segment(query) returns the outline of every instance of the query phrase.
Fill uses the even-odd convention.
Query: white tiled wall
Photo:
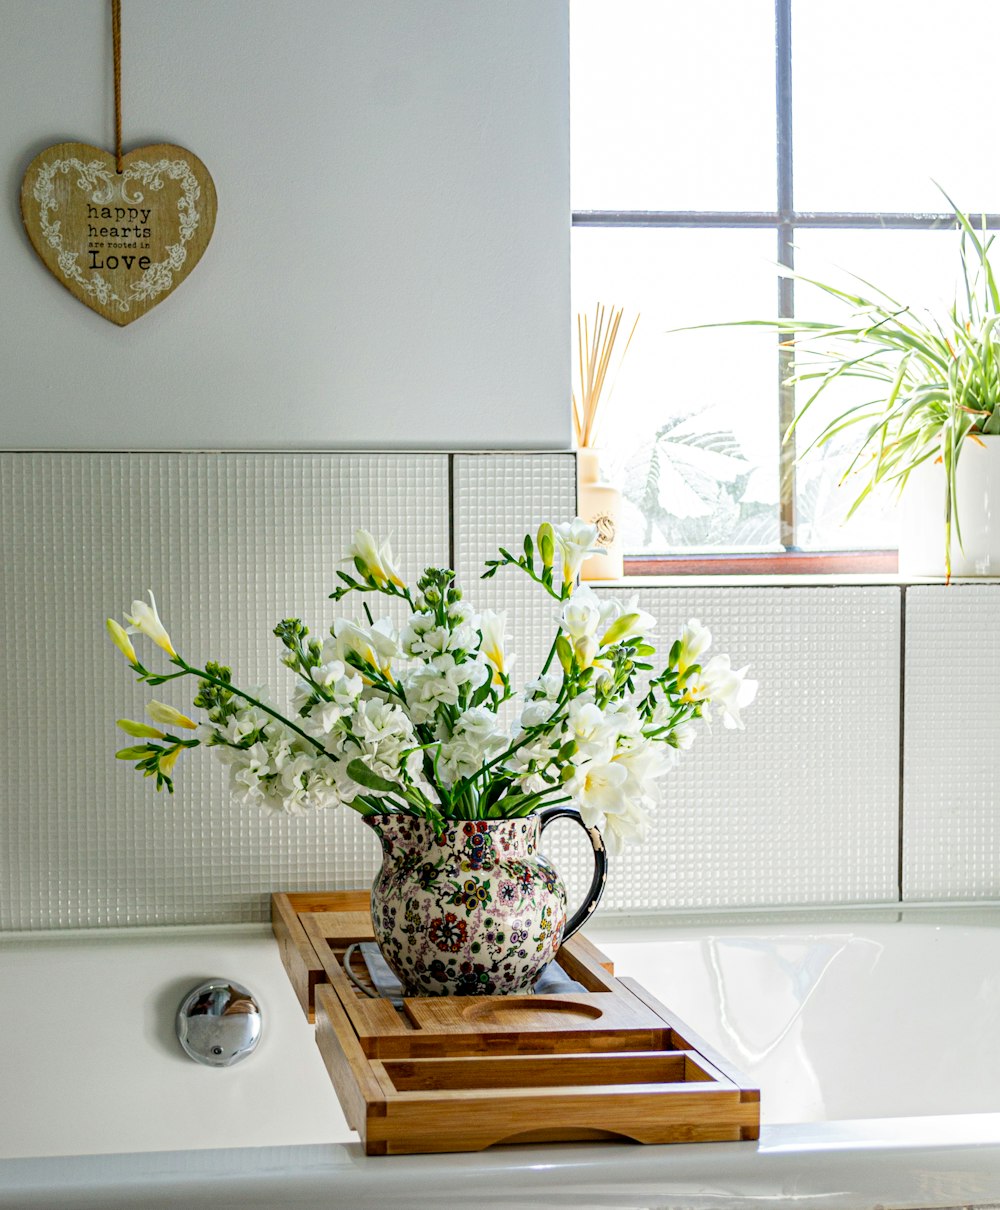
[[[900,626],[899,593],[892,588],[647,588],[639,593],[640,605],[659,619],[657,634],[666,650],[686,620],[695,616],[713,632],[713,650],[730,654],[736,668],[750,664],[750,676],[759,681],[758,700],[744,713],[745,731],[729,731],[718,722],[707,728],[665,781],[657,822],[649,845],[619,862],[609,882],[609,906],[680,908],[881,901],[897,897],[898,733]]]
[[[907,900],[1000,898],[1000,762],[997,755],[1000,732],[1000,633],[995,622],[1000,612],[1000,584],[909,587],[906,591],[906,658],[904,872],[904,896]]]
[[[175,642],[186,655],[232,661],[244,683],[267,681],[279,695],[290,679],[270,630],[279,618],[299,614],[321,631],[331,619],[335,565],[357,524],[391,536],[405,574],[453,559],[470,600],[509,610],[518,681],[534,676],[551,640],[558,606],[514,569],[480,582],[482,561],[544,520],[572,516],[575,498],[574,459],[566,454],[0,454],[0,605],[5,626],[0,661],[0,930],[263,919],[269,890],[365,885],[378,857],[373,839],[351,812],[292,820],[231,805],[220,766],[199,752],[177,766],[177,794],[158,796],[112,753],[123,741],[113,719],[140,716],[147,696],[103,635],[103,619],[152,586]],[[718,649],[749,665],[761,691],[740,734],[715,726],[667,779],[655,829],[646,847],[614,861],[606,901],[609,911],[894,901],[898,898],[902,607],[906,603],[904,886],[907,899],[1000,897],[993,739],[999,727],[1000,644],[990,626],[998,587],[642,587],[641,605],[658,617],[664,642],[691,615],[712,627]],[[580,833],[553,827],[548,850],[577,892],[587,879]],[[164,686],[159,695],[183,708],[190,700],[190,687]]]
[[[321,632],[335,613],[327,594],[336,585],[335,570],[357,524],[391,535],[402,570],[415,576],[427,560],[448,561],[448,461],[446,455],[376,455],[106,454],[69,453],[0,455],[0,608],[4,622],[0,706],[0,929],[263,919],[270,890],[356,885],[372,875],[376,860],[375,840],[351,812],[293,819],[240,808],[229,801],[222,768],[202,750],[177,763],[175,795],[158,794],[112,753],[129,741],[113,725],[117,717],[141,718],[150,690],[135,685],[129,669],[104,635],[103,624],[151,586],[175,646],[193,663],[215,658],[232,664],[244,686],[264,682],[280,697],[292,681],[270,630],[281,617],[300,616]],[[190,704],[194,683],[186,680],[155,692],[180,708]]]

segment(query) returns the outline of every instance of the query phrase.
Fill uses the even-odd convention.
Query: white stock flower
[[[150,601],[149,605],[140,600],[132,601],[131,614],[125,614],[125,619],[129,624],[125,632],[126,634],[143,633],[172,657],[177,656],[168,634],[160,620],[152,590],[148,590]]]
[[[538,793],[552,786],[552,782],[542,775],[556,758],[559,744],[551,734],[543,734],[530,743],[523,744],[507,759],[503,762],[503,768],[511,773],[525,792]]]
[[[302,722],[303,730],[314,737],[321,740],[333,731],[341,719],[350,713],[350,707],[333,702],[321,701],[313,705],[308,715]]]
[[[548,722],[557,709],[556,701],[546,698],[542,698],[527,703],[521,713],[519,720],[519,726],[525,730],[543,725]]]
[[[485,707],[474,707],[463,712],[458,718],[452,736],[441,744],[438,766],[447,786],[462,778],[472,775],[493,757],[497,756],[507,745],[506,738],[500,733],[498,717]]]
[[[375,698],[359,702],[352,717],[352,731],[355,736],[372,755],[380,755],[387,750],[395,752],[416,742],[411,719],[399,705]]]
[[[321,686],[331,694],[332,701],[340,705],[350,706],[363,692],[363,681],[359,674],[339,660],[334,660],[320,665],[313,669],[311,675],[315,684]]]
[[[433,717],[438,705],[457,705],[462,687],[478,688],[490,675],[490,668],[486,660],[470,660],[458,663],[452,655],[448,653],[435,657],[422,666],[406,674],[402,682],[410,715],[415,724],[426,722]]]
[[[262,710],[255,706],[247,706],[238,710],[226,720],[225,724],[218,728],[219,732],[228,743],[235,744],[240,744],[252,734],[264,728],[269,720],[269,716]]]
[[[551,669],[526,685],[524,691],[525,698],[530,702],[541,699],[554,700],[558,697],[563,685],[563,675],[560,668],[556,667]]]
[[[597,537],[597,527],[576,517],[573,521],[554,525],[553,530],[556,544],[562,556],[564,584],[569,585],[575,581],[584,560],[591,554],[604,553],[596,543]]]

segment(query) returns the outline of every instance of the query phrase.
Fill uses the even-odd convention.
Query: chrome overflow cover
[[[176,1031],[182,1048],[197,1063],[220,1067],[230,1066],[249,1056],[259,1044],[262,1028],[262,1014],[259,1004],[249,990],[237,983],[221,979],[212,979],[197,986],[188,993],[177,1010]]]

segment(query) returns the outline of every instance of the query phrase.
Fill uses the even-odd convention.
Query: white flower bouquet
[[[470,607],[451,569],[427,568],[413,589],[397,573],[389,545],[358,529],[333,601],[367,593],[402,600],[410,612],[401,630],[363,604],[364,619],[339,617],[321,641],[297,617],[281,621],[274,629],[297,681],[287,713],[280,712],[263,690],[243,691],[220,662],[194,668],[175,650],[154,602],[134,601],[124,625],[108,618],[107,630],[141,682],[156,687],[190,675],[199,681],[193,705],[204,715],[201,723],[160,700],[148,703],[149,724],[122,718],[118,725],[137,742],[115,754],[171,792],[174,765],[185,750],[208,745],[228,767],[233,793],[243,802],[293,814],[345,805],[364,815],[404,814],[434,822],[518,818],[558,802],[576,805],[585,824],[601,829],[612,852],[644,837],[658,782],[695,738],[695,722],[716,710],[727,727],[741,727],[740,710],[753,700],[757,686],[723,654],[702,661],[712,637],[693,619],[670,645],[664,667],[654,668],[653,617],[636,605],[576,585],[580,564],[594,550],[595,528],[576,520],[560,525],[543,524],[517,556],[505,549],[487,563],[483,579],[510,565],[525,573],[556,601],[554,638],[541,672],[516,695],[511,683],[505,614]],[[166,654],[173,670],[153,671],[139,660],[129,635],[144,634]],[[503,723],[504,704],[519,696],[513,724]]]

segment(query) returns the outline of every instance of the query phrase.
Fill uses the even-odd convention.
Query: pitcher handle
[[[607,854],[600,831],[595,827],[587,826],[575,808],[559,805],[540,808],[536,813],[540,823],[539,834],[553,821],[560,818],[571,818],[587,833],[594,851],[594,874],[583,904],[566,923],[562,939],[563,943],[576,932],[589,918],[598,905],[604,892],[608,869]]]

